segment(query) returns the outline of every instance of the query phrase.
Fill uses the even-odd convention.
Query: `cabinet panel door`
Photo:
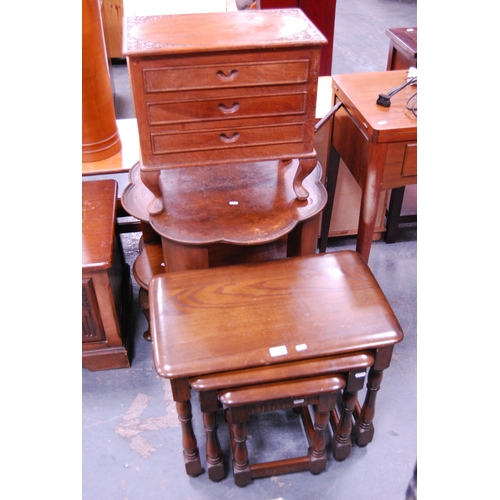
[[[98,306],[94,287],[91,278],[82,278],[82,343],[89,342],[105,341],[106,339]]]

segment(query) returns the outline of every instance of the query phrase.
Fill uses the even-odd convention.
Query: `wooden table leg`
[[[241,422],[234,423],[232,417],[232,411],[239,411],[234,409],[226,412],[228,419],[228,424],[232,430],[231,434],[233,453],[233,469],[234,481],[237,486],[243,487],[249,484],[252,478],[250,465],[248,457],[248,451],[246,443],[247,438],[246,415],[242,415]]]
[[[376,356],[374,365],[370,369],[368,374],[367,389],[364,402],[361,409],[358,404],[355,411],[357,418],[353,433],[355,441],[358,446],[365,446],[372,441],[374,433],[374,428],[373,421],[375,414],[376,397],[381,385],[384,370],[389,366],[392,355],[393,346],[379,349]]]
[[[337,183],[340,161],[340,156],[339,154],[332,144],[330,148],[326,177],[327,202],[324,209],[323,208],[322,216],[319,253],[325,253],[326,251],[327,243],[333,208],[336,187]]]
[[[148,205],[148,212],[152,215],[156,215],[162,213],[164,209],[162,193],[159,184],[159,180],[161,172],[160,170],[151,171],[147,171],[141,170],[141,179],[143,183],[151,192],[154,196],[154,198]]]
[[[181,424],[183,452],[186,472],[189,476],[198,476],[202,471],[196,437],[192,425],[192,416],[190,396],[190,388],[188,382],[183,380],[171,380],[171,385],[173,398],[176,403],[176,408],[179,420]]]
[[[356,251],[362,255],[366,262],[368,262],[373,236],[380,197],[384,166],[384,162],[386,155],[387,144],[382,144],[378,145],[371,145],[365,182],[362,191],[361,207],[358,228],[358,233]]]
[[[405,187],[404,186],[392,189],[390,198],[389,209],[387,210],[385,239],[386,243],[393,243],[396,241],[396,237],[398,229],[400,216],[404,197]]]
[[[190,476],[197,476],[202,472],[196,438],[192,426],[192,421],[191,401],[175,402],[179,420],[181,423],[183,451],[186,473]]]
[[[349,456],[352,448],[351,436],[352,430],[352,421],[353,413],[356,407],[358,391],[363,388],[366,375],[366,369],[361,370],[353,370],[346,374],[346,385],[342,397],[340,418],[334,409],[331,413],[332,428],[336,431],[332,443],[332,448],[334,459],[338,461],[343,461]]]
[[[311,174],[316,166],[317,162],[316,158],[308,159],[300,159],[298,168],[293,181],[293,188],[295,193],[298,200],[306,200],[309,196],[309,192],[304,188],[303,183],[304,179],[310,174]]]
[[[312,474],[318,474],[325,470],[327,462],[326,445],[326,429],[328,425],[330,412],[335,403],[336,393],[332,393],[320,395],[318,404],[314,412],[314,432],[311,444],[308,453],[310,461],[309,470]]]
[[[200,407],[203,414],[203,419],[206,436],[206,457],[208,474],[211,481],[220,481],[225,477],[225,473],[223,459],[218,434],[217,412],[218,408],[218,400],[216,391],[199,391]]]

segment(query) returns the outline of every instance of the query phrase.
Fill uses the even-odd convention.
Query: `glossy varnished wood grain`
[[[153,350],[156,369],[160,375],[168,378],[185,377],[291,361],[390,345],[402,340],[402,330],[390,307],[372,275],[366,269],[359,254],[348,250],[331,254],[282,260],[264,263],[167,274],[153,278],[150,284],[151,305]]]
[[[310,195],[306,201],[297,201],[291,183],[298,165],[296,160],[286,164],[276,161],[272,162],[240,163],[233,165],[219,165],[194,169],[173,169],[162,172],[160,183],[166,209],[164,213],[155,216],[148,214],[146,207],[152,196],[141,180],[139,167],[135,166],[130,173],[130,183],[123,192],[122,203],[127,212],[142,220],[149,220],[157,233],[175,242],[195,245],[217,243],[227,243],[241,245],[256,245],[276,240],[290,232],[299,222],[307,220],[320,213],[326,201],[326,191],[321,181],[321,168],[318,164],[313,174],[304,181]]]

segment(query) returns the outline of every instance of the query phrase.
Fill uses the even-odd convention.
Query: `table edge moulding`
[[[193,167],[227,163],[299,159],[299,164],[292,184],[298,200],[305,200],[309,195],[302,182],[316,167],[316,151],[314,147],[314,133],[320,49],[328,41],[299,9],[272,9],[216,13],[128,17],[124,19],[124,54],[127,58],[141,147],[141,178],[154,197],[147,210],[153,215],[164,211],[159,179],[161,170],[182,167]]]

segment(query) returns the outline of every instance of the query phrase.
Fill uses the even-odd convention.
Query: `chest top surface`
[[[124,54],[129,57],[145,55],[157,55],[177,53],[188,53],[263,48],[267,49],[322,44],[327,43],[326,39],[304,14],[300,9],[272,9],[268,10],[251,10],[215,13],[127,17],[125,21]]]

